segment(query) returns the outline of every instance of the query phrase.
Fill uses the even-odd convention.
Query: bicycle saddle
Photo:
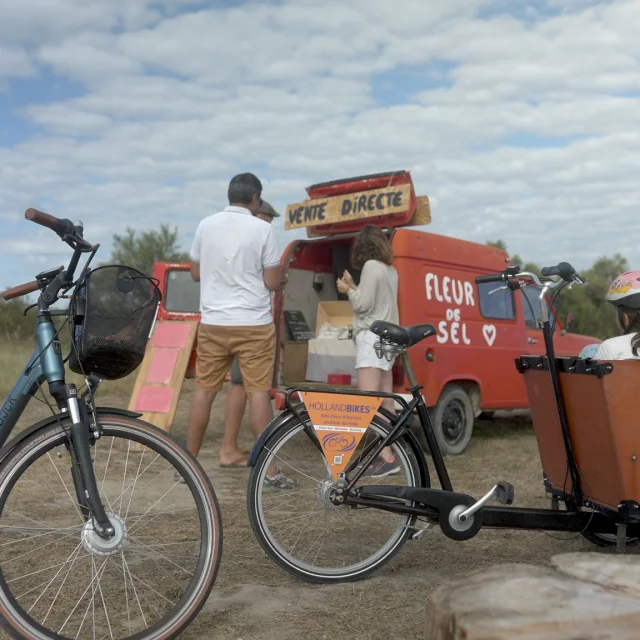
[[[432,325],[427,323],[404,327],[399,325],[384,321],[374,321],[369,330],[373,333],[383,338],[387,341],[403,347],[411,347],[426,338],[436,334],[436,328]]]

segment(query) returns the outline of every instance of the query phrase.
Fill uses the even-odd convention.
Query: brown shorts
[[[197,338],[196,387],[211,392],[217,392],[222,388],[225,377],[235,357],[237,357],[247,393],[271,390],[272,385],[275,359],[275,330],[273,322],[266,325],[254,326],[219,326],[199,324]]]

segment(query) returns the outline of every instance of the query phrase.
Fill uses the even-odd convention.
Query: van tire
[[[474,424],[474,409],[468,394],[463,387],[454,384],[446,387],[443,391],[436,405],[431,411],[431,419],[434,432],[443,455],[457,455],[462,453],[467,447],[472,436]]]

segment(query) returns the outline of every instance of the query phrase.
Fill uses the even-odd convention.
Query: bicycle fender
[[[33,434],[44,428],[56,423],[60,420],[64,420],[69,421],[69,415],[66,413],[59,413],[50,416],[32,425],[8,441],[0,450],[0,463],[5,459],[7,455],[13,451],[17,445]],[[138,418],[143,414],[119,408],[103,407],[96,407],[96,413],[98,416],[106,414],[114,414],[132,418]]]
[[[268,440],[275,431],[289,422],[295,420],[299,420],[295,414],[289,409],[287,409],[278,416],[272,420],[262,432],[252,447],[247,463],[248,468],[254,466],[261,451]]]

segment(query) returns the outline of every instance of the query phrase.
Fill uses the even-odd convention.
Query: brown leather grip
[[[6,290],[2,294],[3,300],[8,300],[26,295],[35,291],[39,290],[38,283],[35,279],[34,281],[28,282]]]
[[[25,218],[38,224],[49,228],[53,230],[56,230],[60,220],[52,215],[42,212],[33,208],[28,208],[25,213]]]

